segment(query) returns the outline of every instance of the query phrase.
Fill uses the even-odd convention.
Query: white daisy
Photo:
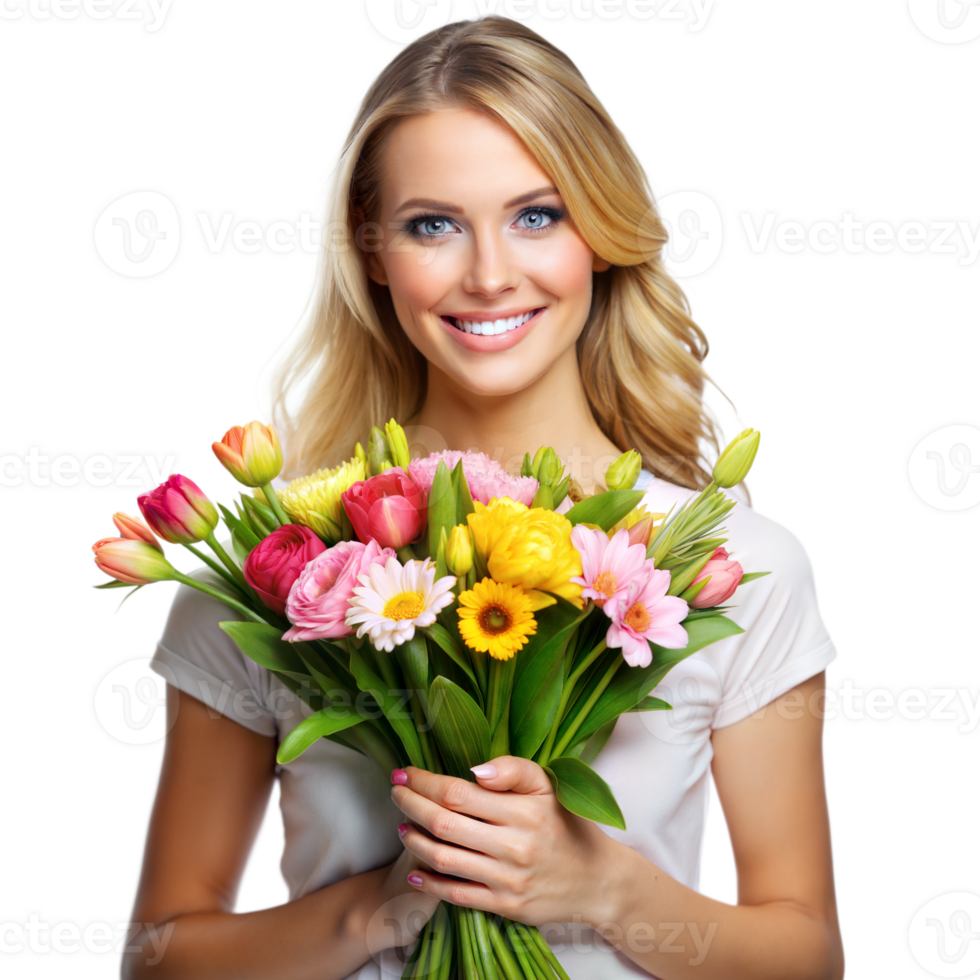
[[[435,622],[437,613],[453,601],[452,587],[456,581],[455,576],[447,576],[435,581],[435,565],[430,559],[408,561],[403,567],[395,557],[389,557],[384,565],[372,564],[366,573],[359,576],[361,586],[354,589],[345,621],[348,627],[357,627],[357,638],[367,634],[377,649],[389,652],[414,637],[415,627],[427,627]]]

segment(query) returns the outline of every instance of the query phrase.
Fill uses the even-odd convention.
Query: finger
[[[502,842],[499,838],[504,828],[472,818],[466,814],[443,807],[406,786],[393,786],[391,795],[393,801],[412,823],[444,842],[455,844],[496,857],[501,856]]]
[[[498,908],[496,899],[492,891],[487,886],[477,882],[463,881],[443,877],[431,872],[412,872],[407,879],[409,884],[425,894],[434,896],[451,904],[480,910],[495,914],[502,914]]]
[[[512,756],[500,756],[488,763],[476,766],[471,769],[481,786],[496,792],[509,791],[525,795],[552,795],[553,789],[550,780],[542,767],[531,760]]]
[[[429,836],[410,824],[402,824],[399,828],[399,834],[405,848],[431,870],[441,875],[447,875],[476,881],[489,885],[496,881],[498,868],[495,860],[477,852],[445,843]]]
[[[392,781],[396,786],[405,786],[410,790],[425,797],[444,808],[496,823],[503,822],[508,812],[506,803],[498,794],[467,780],[435,773],[409,766],[404,770],[395,770],[392,774]]]

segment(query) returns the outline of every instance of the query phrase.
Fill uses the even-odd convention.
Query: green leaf
[[[246,524],[223,505],[219,503],[218,506],[222,514],[225,523],[232,533],[238,532],[244,545],[247,545],[250,551],[261,541]]]
[[[456,522],[456,499],[449,470],[444,461],[440,460],[436,468],[432,485],[427,497],[428,543],[428,555],[434,559],[438,554],[441,532],[444,527],[447,535]]]
[[[448,630],[439,623],[435,623],[428,627],[424,628],[423,632],[439,646],[465,674],[467,679],[472,686],[471,694],[475,695],[482,707],[482,698],[477,680],[470,664],[464,653],[457,644]]]
[[[734,635],[744,632],[739,626],[724,616],[714,616],[707,618],[686,620],[684,624],[689,636],[689,646],[679,650],[668,650],[650,643],[653,654],[652,663],[645,668],[630,667],[619,670],[607,689],[602,694],[579,729],[577,735],[583,737],[592,733],[612,719],[636,706],[663,679],[673,666],[704,647]]]
[[[673,706],[664,700],[651,695],[647,695],[636,705],[628,710],[632,712],[641,712],[653,710],[672,710]]]
[[[332,735],[361,723],[363,719],[353,708],[339,707],[326,707],[305,719],[287,734],[279,747],[276,758],[279,764],[286,764],[294,760],[320,738]]]
[[[577,758],[563,756],[553,760],[545,768],[560,803],[571,812],[586,819],[625,830],[626,824],[619,806],[609,786],[588,764]]]
[[[574,754],[582,761],[590,765],[605,746],[612,734],[618,720],[617,717],[601,727],[593,733],[579,752]]]
[[[421,768],[425,768],[419,737],[404,696],[399,692],[390,690],[389,686],[379,677],[367,660],[362,650],[352,646],[350,656],[350,667],[360,690],[371,694],[375,699],[402,743],[412,765]],[[380,656],[390,656],[381,651]]]
[[[460,523],[466,523],[467,516],[475,510],[470,490],[466,481],[463,469],[462,458],[452,472],[452,480],[456,501],[456,521]]]
[[[536,634],[524,648],[516,654],[517,661],[511,698],[509,726],[511,754],[530,759],[541,746],[551,728],[561,700],[564,666],[565,645],[572,631],[589,614],[588,606],[584,612],[560,596],[557,603],[534,614],[538,624]]]
[[[580,523],[594,524],[607,531],[639,505],[645,495],[645,491],[623,490],[614,490],[594,495],[574,505],[564,516],[574,525]]]
[[[429,690],[429,699],[434,729],[439,747],[451,775],[476,782],[470,767],[487,762],[490,757],[491,736],[489,726],[483,712],[469,695],[447,678],[440,676],[435,678]]]
[[[136,588],[139,586],[134,586],[133,584],[115,580],[97,585],[92,587],[101,590],[109,589],[128,588]]]
[[[742,585],[772,573],[768,571],[763,571],[761,572],[755,572],[743,574],[739,584]]]
[[[246,656],[269,670],[300,674],[308,676],[308,671],[302,659],[289,643],[282,639],[282,629],[273,626],[248,622],[231,621],[218,623],[220,627],[229,634]]]

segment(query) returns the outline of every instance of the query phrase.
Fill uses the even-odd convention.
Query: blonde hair
[[[702,441],[717,448],[716,428],[702,406],[707,340],[691,318],[685,294],[664,269],[661,256],[668,236],[656,210],[644,171],[619,131],[570,59],[527,27],[506,18],[494,16],[447,25],[410,44],[382,71],[363,101],[340,158],[328,216],[334,239],[324,250],[307,329],[277,378],[276,416],[285,431],[288,450],[287,471],[296,474],[339,462],[372,426],[392,417],[405,422],[422,408],[426,390],[426,361],[408,339],[397,320],[388,290],[368,279],[357,229],[378,216],[382,155],[387,139],[401,120],[451,106],[476,109],[510,127],[553,180],[579,233],[597,255],[613,264],[608,271],[594,274],[592,307],[577,345],[581,377],[595,419],[608,438],[621,449],[637,448],[651,472],[687,487],[703,486],[708,480],[701,449]],[[289,415],[286,394],[307,375],[312,382],[297,413]]]

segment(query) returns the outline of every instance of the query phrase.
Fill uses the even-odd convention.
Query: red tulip
[[[419,538],[425,525],[426,513],[425,495],[415,482],[398,466],[369,479],[355,483],[341,497],[344,508],[359,540],[366,544],[373,540],[383,547],[398,549]]]
[[[743,575],[743,569],[738,561],[729,560],[729,554],[725,548],[719,547],[692,582],[692,586],[710,577],[710,580],[689,603],[693,608],[708,608],[722,604],[731,597],[740,583]]]
[[[188,544],[205,540],[211,535],[218,523],[218,513],[214,505],[192,481],[185,477],[176,474],[149,493],[140,495],[137,501],[143,515],[152,530],[166,541],[176,544]]]

